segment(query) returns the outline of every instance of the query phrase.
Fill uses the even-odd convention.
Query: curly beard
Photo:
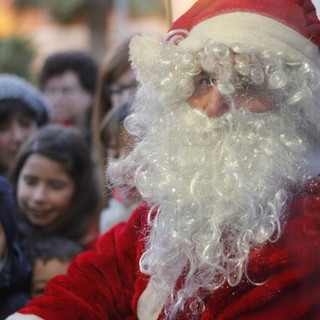
[[[288,189],[295,184],[304,182],[309,176],[304,158],[312,132],[307,123],[302,131],[301,117],[292,112],[292,107],[283,107],[272,112],[256,114],[244,109],[231,111],[219,118],[208,118],[204,113],[192,109],[186,104],[173,106],[171,111],[161,115],[160,121],[156,121],[150,125],[140,141],[128,157],[109,168],[108,174],[121,184],[134,175],[134,184],[144,199],[158,211],[156,217],[150,216],[151,231],[147,241],[146,249],[140,260],[141,271],[152,276],[151,280],[159,296],[159,301],[166,306],[167,319],[174,319],[181,310],[190,307],[189,314],[196,316],[203,311],[203,293],[214,291],[226,282],[235,287],[245,275],[249,254],[252,249],[261,246],[267,241],[276,241],[281,232],[281,223],[284,207],[290,196]],[[184,277],[181,289],[174,293],[176,282],[183,272]],[[120,171],[125,180],[118,180]],[[130,127],[130,121],[137,121],[133,118],[128,120],[127,126]]]

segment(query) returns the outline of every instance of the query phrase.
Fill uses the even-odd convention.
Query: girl
[[[125,103],[114,111],[110,111],[102,122],[100,137],[105,146],[108,163],[114,163],[120,158],[124,157],[129,153],[133,143],[133,139],[124,127],[124,119],[131,114],[129,103]],[[135,208],[139,205],[141,198],[136,189],[131,189],[126,192],[120,192],[110,184],[110,180],[106,183],[110,185],[111,196],[108,202],[108,206],[101,211],[99,226],[100,233],[103,233],[118,223],[127,220]]]
[[[22,242],[26,242],[35,236],[51,234],[64,236],[77,241],[86,247],[92,245],[95,237],[97,218],[99,202],[99,194],[94,174],[89,150],[81,136],[72,129],[55,125],[50,125],[39,130],[21,149],[11,175],[11,181],[14,187],[17,203],[21,212],[20,227]]]
[[[97,165],[99,171],[100,181],[101,185],[105,192],[105,195],[110,196],[110,190],[106,188],[105,177],[105,171],[107,164],[107,160],[108,156],[106,146],[106,141],[101,135],[101,133],[104,128],[107,118],[110,118],[110,114],[114,113],[119,107],[130,102],[134,95],[136,87],[136,79],[133,71],[130,65],[129,56],[129,46],[130,38],[119,45],[114,52],[108,53],[104,62],[101,66],[97,83],[96,100],[92,112],[91,124],[93,143],[93,151],[96,157]],[[109,199],[105,199],[106,205]]]

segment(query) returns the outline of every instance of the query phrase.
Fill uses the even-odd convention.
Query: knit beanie
[[[36,118],[38,126],[41,126],[49,122],[50,114],[50,110],[48,105],[44,97],[41,92],[32,85],[22,78],[12,74],[0,74],[0,104],[1,100],[10,99],[18,99],[22,101],[26,104],[36,112]]]
[[[11,248],[15,239],[16,233],[16,225],[15,221],[17,220],[17,210],[14,199],[13,192],[11,186],[8,182],[4,177],[0,176],[0,223],[2,224],[6,237],[7,245],[9,249]]]

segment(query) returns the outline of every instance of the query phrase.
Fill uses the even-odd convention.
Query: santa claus
[[[97,250],[80,255],[70,267],[68,276],[58,277],[49,284],[44,297],[36,299],[9,319],[123,319],[131,320],[176,319],[216,319],[221,320],[286,319],[313,320],[320,319],[320,169],[320,23],[310,0],[259,0],[200,0],[176,22],[163,39],[149,35],[134,37],[131,43],[131,57],[140,85],[131,115],[125,121],[126,128],[135,138],[135,146],[129,155],[109,167],[107,173],[114,186],[127,192],[136,187],[144,200],[128,222],[118,225],[102,236]]]

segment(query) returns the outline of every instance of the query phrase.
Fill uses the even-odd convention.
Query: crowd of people
[[[198,0],[190,9],[174,22],[165,36],[147,34],[134,36],[106,56],[106,60],[99,66],[87,53],[78,51],[58,52],[48,57],[40,70],[38,88],[15,75],[0,74],[0,320],[55,320],[59,319],[114,320],[267,320],[319,320],[320,314],[320,23],[311,0]]]
[[[33,84],[14,74],[0,74],[0,279],[0,319],[4,319],[11,314],[24,306],[35,297],[43,295],[46,284],[49,280],[57,275],[66,274],[68,266],[74,257],[84,251],[95,248],[98,237],[117,223],[128,219],[132,209],[137,206],[139,196],[126,201],[124,197],[111,190],[102,176],[108,161],[115,161],[131,143],[123,125],[124,117],[129,114],[130,101],[135,89],[135,78],[129,62],[129,41],[125,41],[108,59],[101,68],[88,52],[74,50],[54,53],[46,58],[38,76],[38,84]],[[107,125],[111,118],[113,124]]]

